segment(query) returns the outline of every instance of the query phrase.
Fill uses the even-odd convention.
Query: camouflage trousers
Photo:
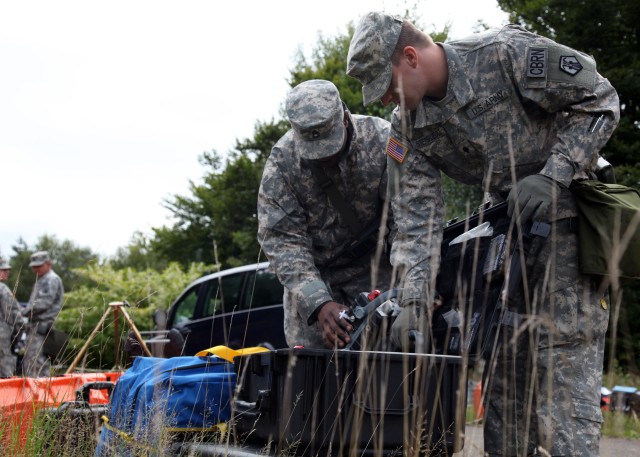
[[[12,335],[11,328],[3,322],[0,322],[0,377],[10,377],[15,374],[17,357],[11,352],[11,341]]]
[[[22,374],[26,377],[37,377],[50,376],[51,366],[50,360],[43,352],[43,347],[46,336],[37,332],[37,325],[29,325],[27,331],[27,335],[25,347],[25,351],[22,362]]]
[[[600,399],[604,350],[604,339],[609,317],[608,296],[598,291],[595,284],[578,273],[577,235],[569,230],[558,227],[547,240],[541,241],[537,255],[526,260],[527,283],[529,287],[527,298],[518,301],[517,318],[500,326],[496,350],[485,366],[484,380],[485,400],[484,441],[486,456],[517,456],[540,455],[563,456],[598,456],[602,418]]]

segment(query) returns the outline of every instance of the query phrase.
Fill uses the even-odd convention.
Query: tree
[[[214,152],[201,155],[201,161],[210,171],[204,176],[202,184],[190,183],[192,198],[176,196],[165,202],[166,206],[172,213],[176,221],[172,228],[162,227],[153,229],[155,236],[151,243],[151,248],[165,258],[177,261],[186,266],[195,261],[204,261],[226,267],[235,266],[258,261],[259,248],[256,237],[257,227],[256,202],[264,161],[259,157],[254,157],[246,151],[232,151],[223,169],[221,156]]]
[[[355,29],[354,25],[349,23],[345,34],[330,38],[324,37],[320,34],[316,45],[313,50],[310,58],[306,57],[303,52],[299,50],[296,56],[289,84],[293,87],[300,83],[310,79],[322,79],[331,81],[338,87],[341,97],[352,113],[357,114],[370,115],[390,119],[394,107],[390,105],[385,107],[380,103],[375,103],[365,107],[363,101],[361,83],[357,80],[346,75],[346,64],[349,45]],[[477,208],[482,201],[482,193],[481,189],[457,182],[443,175],[443,184],[447,219],[457,217],[462,218],[466,217]],[[438,32],[431,31],[430,34],[435,41],[446,41],[449,33],[450,25],[446,25],[442,31]],[[415,17],[415,10],[411,16],[407,10],[405,17]],[[413,21],[419,27],[419,22]]]
[[[236,142],[236,149],[242,153],[254,157],[256,165],[262,170],[266,161],[270,154],[273,146],[286,132],[290,126],[288,121],[281,119],[277,121],[273,119],[269,122],[257,122],[255,128],[253,138]]]
[[[102,265],[92,264],[74,269],[74,274],[84,280],[83,284],[66,293],[63,307],[56,321],[56,327],[69,335],[70,341],[65,360],[68,364],[74,358],[107,309],[109,303],[126,301],[130,306],[127,311],[140,331],[153,329],[153,313],[159,308],[167,309],[187,285],[213,267],[200,263],[193,263],[185,270],[176,263],[171,263],[161,271],[149,269],[139,271],[133,268],[114,269],[109,263]],[[103,327],[89,347],[86,360],[82,363],[87,367],[97,369],[110,369],[114,367],[115,357],[115,331],[113,318],[109,315]],[[119,335],[122,343],[126,337],[128,328],[122,317],[119,319]]]
[[[258,242],[255,235],[257,231],[256,201],[263,168],[273,146],[290,127],[286,119],[273,120],[269,122],[256,122],[253,138],[236,142],[235,149],[225,158],[215,151],[203,153],[200,159],[206,170],[202,184],[190,183],[191,196],[176,195],[165,201],[165,206],[173,215],[175,222],[171,227],[165,226],[153,229],[154,235],[149,242],[150,252],[163,261],[176,261],[185,266],[194,261],[217,262],[223,268],[260,261]],[[289,84],[293,87],[308,79],[323,79],[331,81],[337,86],[343,99],[353,113],[371,115],[389,118],[393,107],[383,107],[379,102],[365,108],[362,103],[362,92],[360,84],[357,80],[346,75],[346,63],[349,44],[355,27],[351,23],[346,26],[346,33],[327,38],[320,34],[309,59],[299,49],[293,68],[290,72]],[[475,208],[480,203],[482,193],[478,190],[452,181],[445,177],[445,185],[447,213],[453,216],[466,215],[468,208]],[[432,33],[435,40],[444,41],[450,29],[447,25],[442,32]],[[217,249],[218,260],[214,259],[214,245]]]
[[[290,72],[289,84],[292,88],[305,81],[312,79],[323,79],[333,82],[339,90],[341,97],[352,113],[375,116],[389,120],[394,107],[390,105],[385,107],[380,103],[375,103],[365,107],[363,101],[361,83],[354,78],[349,77],[346,73],[346,64],[349,46],[355,29],[354,23],[350,22],[346,27],[346,32],[342,35],[338,35],[334,37],[326,37],[321,34],[318,35],[318,41],[312,50],[311,56],[307,58],[302,50],[297,51],[294,61],[294,67]],[[434,41],[446,41],[451,25],[446,25],[442,31],[430,33]],[[408,11],[406,17],[410,17]]]
[[[127,268],[133,268],[139,271],[150,269],[161,271],[167,267],[168,260],[160,257],[159,253],[151,248],[151,241],[149,237],[141,232],[138,231],[133,234],[129,243],[126,247],[119,247],[115,255],[110,260],[110,265],[117,270]]]
[[[75,268],[86,265],[97,265],[99,261],[99,256],[86,247],[80,247],[70,240],[60,241],[54,236],[44,234],[40,237],[34,246],[29,246],[21,237],[12,248],[16,254],[10,258],[12,269],[8,284],[12,285],[17,299],[22,302],[28,301],[36,278],[29,267],[30,257],[34,252],[44,250],[48,251],[52,260],[52,266],[54,270],[62,279],[65,291],[71,290],[78,286],[86,284],[86,279],[73,272]]]

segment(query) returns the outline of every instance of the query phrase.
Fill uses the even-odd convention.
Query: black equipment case
[[[424,340],[425,346],[413,353],[374,351],[291,348],[235,357],[234,363],[237,374],[237,387],[230,424],[235,447],[200,446],[196,455],[254,455],[246,451],[253,449],[257,455],[332,456],[452,455],[462,449],[466,416],[467,368],[490,349],[492,329],[497,325],[501,307],[500,295],[505,285],[504,266],[510,254],[510,226],[505,203],[483,210],[463,221],[450,223],[444,228],[441,261],[437,286],[444,305],[434,313],[431,332]],[[375,321],[362,318],[362,325],[369,331]],[[464,242],[450,244],[456,237],[469,235]],[[375,307],[381,303],[368,303],[368,314]],[[394,299],[396,295],[379,298]]]
[[[236,357],[234,361],[238,375],[238,387],[231,424],[237,443],[268,443],[275,455],[319,455],[326,456],[361,455],[418,455],[417,450],[433,455],[440,453],[448,455],[461,449],[465,422],[466,392],[466,376],[462,376],[462,357],[388,352],[333,351],[329,350],[293,348]]]
[[[495,329],[498,323],[502,306],[501,298],[505,284],[504,270],[511,255],[513,241],[510,233],[512,229],[507,212],[507,203],[503,203],[489,207],[460,222],[451,221],[444,229],[441,251],[441,260],[436,287],[442,298],[443,304],[433,315],[432,330],[432,352],[439,354],[461,355],[469,365],[473,365],[484,356],[485,358],[491,353]],[[464,241],[456,241],[462,236]]]

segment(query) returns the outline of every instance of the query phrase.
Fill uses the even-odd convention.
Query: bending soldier
[[[351,114],[342,101],[335,85],[328,81],[312,80],[301,83],[290,91],[286,101],[286,111],[292,128],[274,146],[264,170],[258,198],[259,242],[285,290],[285,333],[290,346],[341,348],[350,342],[351,323],[343,317],[358,293],[376,288],[388,288],[391,282],[391,267],[385,246],[391,221],[385,210],[387,178],[384,150],[389,130],[389,122],[378,118]]]
[[[527,293],[517,310],[519,326],[503,325],[495,365],[488,364],[487,403],[484,430],[485,449],[489,455],[516,456],[545,452],[551,455],[598,455],[601,419],[599,396],[602,374],[604,339],[608,321],[608,307],[596,285],[577,271],[577,237],[569,222],[577,215],[575,200],[568,187],[573,180],[587,178],[619,120],[619,100],[613,86],[597,72],[593,58],[512,24],[450,43],[436,43],[411,23],[380,13],[369,13],[359,22],[348,51],[347,73],[362,82],[365,105],[380,100],[383,104],[396,103],[388,149],[391,203],[399,230],[390,256],[403,281],[402,311],[391,330],[397,343],[406,343],[408,331],[425,325],[426,304],[432,302],[444,222],[441,172],[465,184],[481,186],[494,203],[508,200],[509,214],[520,227],[537,220],[551,225],[551,233],[535,256],[527,259]]]

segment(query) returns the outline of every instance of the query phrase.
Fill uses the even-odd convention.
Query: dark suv
[[[194,355],[198,351],[219,345],[223,345],[235,349],[246,347],[263,346],[273,349],[287,347],[283,326],[283,288],[273,273],[268,270],[268,262],[264,262],[230,269],[207,275],[195,281],[186,288],[170,307],[166,314],[161,312],[156,315],[156,327],[167,331],[146,341],[155,355],[160,356]]]

